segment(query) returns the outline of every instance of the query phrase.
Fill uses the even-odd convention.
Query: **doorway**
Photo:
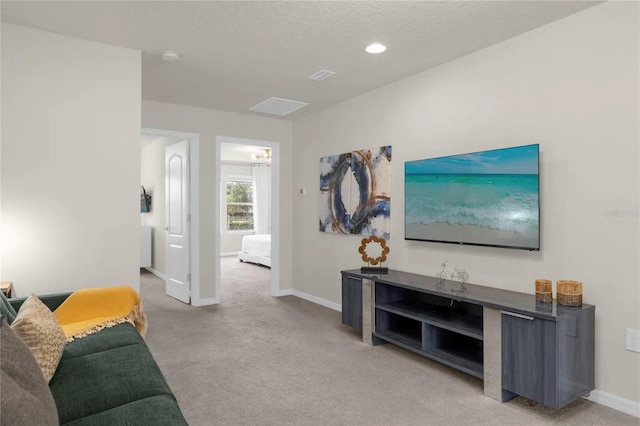
[[[263,268],[262,272],[256,269],[257,276],[264,276],[264,269],[270,266],[270,278],[269,295],[274,296],[279,295],[279,287],[280,219],[279,215],[280,149],[279,143],[267,141],[227,137],[217,137],[216,145],[215,220],[215,293],[219,302],[223,303],[221,296],[224,275],[223,268],[236,268],[241,261],[258,268]],[[260,188],[252,188],[254,183],[265,179],[262,174],[267,168],[270,174],[271,186],[269,199],[266,208],[264,198],[260,202],[260,197],[249,202],[243,196],[227,198],[227,189],[235,188],[241,195],[251,188],[252,194]],[[252,235],[254,247],[262,246],[263,250],[259,249],[245,254],[242,249],[245,235]],[[264,250],[266,237],[270,238],[269,252]],[[234,151],[245,154],[236,157],[230,156],[228,152]],[[265,225],[265,216],[270,217]]]
[[[147,212],[143,213],[141,208],[141,226],[151,228],[152,252],[151,266],[144,265],[145,269],[164,280],[167,294],[191,305],[200,306],[211,302],[200,298],[199,257],[199,198],[198,194],[199,182],[199,134],[157,129],[142,128],[141,133],[141,160],[141,183],[150,197],[150,202]],[[168,249],[179,247],[171,230],[167,220],[170,203],[166,202],[167,182],[175,180],[176,176],[170,176],[166,162],[167,148],[181,146],[180,156],[173,152],[172,161],[182,156],[181,165],[178,169],[188,166],[181,180],[180,188],[186,201],[180,207],[180,213],[174,207],[170,212],[173,218],[178,217],[177,212],[184,216],[182,222],[183,240],[186,244],[182,251]],[[179,271],[181,294],[176,294],[176,271]],[[141,252],[145,243],[141,238]],[[173,259],[179,253],[181,259]]]

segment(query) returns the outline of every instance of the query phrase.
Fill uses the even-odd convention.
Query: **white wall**
[[[236,253],[241,251],[242,241],[242,236],[255,233],[252,231],[248,232],[230,231],[226,231],[226,214],[222,200],[225,196],[225,183],[229,175],[242,176],[252,176],[252,171],[251,164],[223,164],[221,166],[221,205],[223,210],[220,215],[222,223],[221,224],[221,232],[220,251],[222,254],[229,253]]]
[[[0,119],[0,280],[3,275],[2,272],[2,246],[1,239],[3,234],[2,229],[2,187],[1,183],[2,169],[2,160],[1,156],[2,148],[2,139],[1,135],[2,131],[2,123]],[[0,82],[2,77],[2,67],[1,65],[2,61],[0,57]],[[0,83],[0,100],[2,99],[2,86]],[[2,108],[1,106],[2,102],[0,101],[0,117],[2,117]],[[2,31],[0,31],[0,46],[2,43]],[[0,20],[2,15],[1,10],[1,6],[0,9]]]
[[[638,2],[610,2],[590,9],[441,66],[322,111],[294,122],[294,186],[309,188],[307,197],[294,197],[293,281],[295,289],[340,304],[340,270],[361,267],[357,250],[360,237],[318,233],[318,203],[319,157],[367,147],[393,145],[391,208],[390,268],[434,276],[444,260],[469,271],[470,282],[533,294],[535,278],[572,279],[584,282],[584,302],[596,305],[596,389],[633,401],[640,401],[640,355],[624,350],[625,327],[639,329],[639,150],[639,46]],[[540,142],[541,152],[541,252],[404,241],[404,161]],[[606,214],[615,209],[630,213],[618,218]]]
[[[166,273],[165,222],[165,148],[181,140],[169,137],[159,137],[159,138],[143,146],[141,153],[141,182],[148,194],[152,195],[151,211],[147,213],[140,213],[140,221],[141,225],[147,225],[153,228],[152,235],[152,268],[161,274]]]
[[[293,215],[292,204],[292,123],[284,120],[198,108],[148,101],[142,101],[142,127],[196,133],[200,135],[200,260],[200,279],[201,283],[200,298],[216,297],[214,286],[215,267],[213,263],[215,230],[214,218],[215,194],[214,186],[216,173],[215,160],[216,136],[223,136],[276,142],[280,144],[281,162],[280,199],[281,224],[280,229],[281,239],[280,289],[292,289],[291,277],[292,271],[291,259],[292,223],[290,219]]]
[[[89,286],[128,285],[139,289],[139,215],[140,113],[141,73],[140,52],[77,39],[4,23],[2,27],[2,227],[2,280],[12,280],[18,295],[67,291]]]

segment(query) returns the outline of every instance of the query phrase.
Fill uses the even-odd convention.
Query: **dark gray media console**
[[[466,283],[463,287],[459,282],[449,281],[440,282],[437,278],[391,270],[385,275],[362,274],[359,270],[342,271],[342,323],[363,331],[363,340],[374,344],[391,343],[485,380],[485,394],[503,402],[519,395],[556,409],[589,394],[594,388],[595,306],[585,304],[580,307],[566,307],[555,304],[540,304],[533,295]]]

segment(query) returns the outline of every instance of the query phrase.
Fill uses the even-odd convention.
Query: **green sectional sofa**
[[[59,364],[49,384],[58,413],[59,423],[63,425],[169,425],[173,426],[187,424],[172,392],[143,339],[130,323],[123,323],[66,344]],[[53,312],[66,298],[68,294],[38,296]],[[25,299],[4,299],[17,312]],[[3,312],[10,323],[12,319],[11,312]]]

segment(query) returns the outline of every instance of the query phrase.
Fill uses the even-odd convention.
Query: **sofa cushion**
[[[144,340],[131,323],[126,322],[112,327],[103,329],[98,333],[88,335],[81,339],[76,339],[66,344],[63,354],[62,361],[112,349],[132,345],[145,345]]]
[[[31,350],[42,370],[42,372],[47,382],[50,381],[61,358],[66,340],[66,336],[57,321],[53,313],[35,295],[31,295],[22,305],[14,321],[12,322],[11,327],[16,333],[26,344]]]
[[[0,292],[0,315],[6,315],[7,317],[8,324],[11,324],[14,320],[17,314],[15,310],[8,300],[4,293]]]
[[[174,399],[172,393],[146,345],[134,344],[76,357],[63,358],[50,384],[51,390],[57,405],[60,423],[63,424],[118,407],[139,400],[159,395],[166,395]]]
[[[177,403],[172,397],[165,395],[158,395],[119,406],[113,408],[106,411],[72,421],[63,425],[66,426],[102,426],[125,425],[138,425],[142,424],[158,426],[168,426],[185,425],[186,421],[182,415]]]
[[[37,362],[29,348],[10,327],[4,315],[0,322],[0,376],[0,425],[58,425],[58,417],[54,400]]]

